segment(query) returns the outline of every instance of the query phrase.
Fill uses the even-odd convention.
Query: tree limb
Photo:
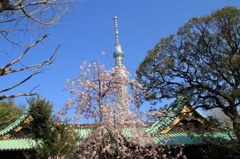
[[[35,75],[39,73],[40,72],[37,72],[42,66],[47,65],[51,65],[55,60],[57,56],[57,50],[58,50],[60,46],[59,44],[55,51],[50,58],[43,62],[43,63],[35,65],[32,65],[21,69],[15,70],[10,70],[7,72],[3,72],[4,76],[5,75],[9,73],[12,73],[25,70],[28,68],[32,67],[36,67],[34,71],[26,78],[20,82],[6,89],[0,90],[0,93],[8,91],[22,84],[31,78]],[[39,42],[43,40],[43,39],[48,36],[44,36],[39,40],[26,49],[24,53],[19,57],[15,60],[7,65],[1,68],[0,71],[4,69],[5,70],[6,70],[5,68],[10,66],[12,65],[21,59],[28,51],[28,50],[34,46]],[[0,100],[4,99],[5,98],[13,98],[19,96],[26,96],[37,95],[33,93],[28,93],[30,94],[24,94],[10,95],[6,95],[0,96]]]
[[[1,70],[5,69],[10,66],[14,64],[23,58],[27,53],[30,49],[40,42],[48,36],[47,34],[45,35],[34,43],[29,46],[18,58],[6,65],[1,68],[0,69]],[[6,75],[5,73],[4,75]]]

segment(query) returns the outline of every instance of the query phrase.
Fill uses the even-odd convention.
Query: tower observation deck
[[[125,63],[123,63],[124,53],[121,49],[121,46],[119,42],[119,38],[118,27],[118,23],[117,21],[118,17],[116,16],[114,16],[114,20],[115,32],[115,40],[116,38],[115,50],[113,54],[113,56],[115,59],[115,66],[121,66]]]

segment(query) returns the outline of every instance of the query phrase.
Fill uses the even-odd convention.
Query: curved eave
[[[195,109],[195,112],[204,119],[207,120],[208,120],[208,117],[202,113],[198,110]]]
[[[12,136],[11,134],[13,134],[10,132],[15,132],[13,133],[20,131],[22,128],[21,124],[25,124],[30,123],[33,119],[29,113],[30,111],[30,109],[28,109],[25,114],[20,117],[20,118],[4,129],[0,131],[0,140],[3,140],[8,138]]]

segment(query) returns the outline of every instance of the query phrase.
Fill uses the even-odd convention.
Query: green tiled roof
[[[169,132],[165,134],[156,134],[159,132],[163,130],[168,126],[177,118],[177,114],[181,113],[181,112],[186,104],[186,98],[183,96],[179,96],[173,104],[168,110],[169,115],[163,118],[156,122],[152,125],[148,127],[143,128],[141,131],[146,131],[150,133],[157,143],[159,145],[163,144],[164,145],[194,145],[205,144],[200,138],[204,137],[193,133],[191,138],[187,132]],[[40,140],[36,140],[28,138],[20,138],[12,139],[10,138],[6,140],[0,140],[0,151],[8,151],[27,150],[36,148],[40,142]],[[0,136],[8,133],[15,128],[29,116],[29,109],[25,114],[12,124],[0,132]],[[75,129],[80,138],[85,138],[94,130],[89,127],[81,127],[83,128]],[[216,139],[222,139],[230,141],[231,139],[226,133],[216,132],[212,137]],[[130,128],[125,128],[123,135],[131,138],[131,131],[126,130],[127,129],[132,129]],[[196,114],[197,112],[201,117],[205,118],[207,117],[202,114],[196,110]]]
[[[181,112],[186,103],[186,98],[183,96],[178,96],[177,98],[172,105],[168,110],[167,112],[169,115],[160,119],[160,120],[156,122],[151,126],[149,127],[147,131],[152,134],[158,133],[159,132],[164,129],[172,123],[176,118],[178,113],[182,113]]]
[[[170,146],[179,145],[184,145],[188,146],[191,145],[198,145],[205,144],[207,143],[202,140],[200,140],[204,137],[192,132],[190,137],[188,132],[171,132],[164,134],[160,134],[153,136],[154,140],[156,141],[157,145],[172,145]],[[11,139],[4,140],[0,140],[0,151],[18,151],[34,149],[42,143],[42,141],[40,140],[29,138],[9,138]],[[228,133],[218,132],[213,133],[215,134],[210,134],[211,138],[209,138],[210,141],[219,140],[219,139],[229,141],[235,136],[231,133],[231,138]],[[83,138],[87,136],[93,130],[89,129],[78,129],[79,134],[81,138]]]
[[[170,132],[172,133],[160,134],[154,136],[154,138],[158,144],[159,145],[181,145],[198,145],[210,143],[216,141],[222,140],[226,141],[230,141],[235,138],[233,134],[231,134],[231,135],[225,132],[215,132],[212,134],[200,135],[192,132],[190,136],[189,132]]]
[[[172,145],[170,146],[177,145],[199,145],[206,144],[206,141],[208,140],[203,140],[203,138],[205,139],[209,139],[209,142],[213,142],[215,140],[220,140],[218,139],[229,141],[234,137],[233,133],[231,134],[229,134],[225,132],[215,132],[212,134],[206,134],[205,136],[197,134],[197,133],[183,131],[181,132],[171,132],[163,134],[156,134],[152,136],[158,145]],[[76,129],[80,138],[84,138],[88,136],[92,131],[93,130],[89,129],[85,128],[86,129]],[[123,132],[123,134],[124,136],[132,138],[131,137],[131,131],[127,131],[127,130]],[[126,128],[124,129],[128,129],[130,128]],[[146,130],[146,128],[142,130]]]
[[[76,131],[77,133],[78,134],[80,138],[84,138],[88,136],[93,130],[89,128],[82,128],[80,129],[75,129],[75,133]]]
[[[199,137],[196,133],[194,137],[190,137],[187,133],[188,132],[172,132],[164,134],[156,134],[159,132],[164,129],[168,126],[177,118],[177,114],[181,113],[183,109],[187,102],[187,101],[186,97],[182,96],[178,96],[177,98],[172,105],[168,110],[169,115],[159,120],[149,127],[143,128],[142,131],[146,131],[149,132],[156,141],[158,144],[173,145],[177,145],[181,144],[188,145],[196,145],[203,144],[203,141],[199,139]],[[88,136],[92,131],[92,129],[88,128],[82,128],[80,129],[76,129],[80,137],[80,138],[84,138]],[[130,137],[132,135],[128,133],[131,131],[127,131],[127,130],[123,132],[123,135],[126,136]],[[196,110],[196,114],[197,113],[202,117],[206,119],[207,118],[203,114]],[[124,129],[128,129],[130,128],[126,128]]]
[[[30,108],[23,114],[25,115],[23,115],[17,120],[10,125],[4,129],[0,131],[0,136],[4,135],[15,129],[18,125],[19,126],[20,123],[22,122],[29,116]]]
[[[36,148],[41,142],[42,141],[30,138],[12,138],[10,139],[4,140],[0,140],[0,151],[15,151],[30,150]]]
[[[159,145],[197,145],[206,144],[199,138],[198,134],[197,136],[196,134],[191,137],[185,132],[170,132],[172,133],[160,134],[156,135],[154,138],[158,144]]]
[[[186,104],[187,104],[187,98],[184,96],[178,96],[177,98],[171,106],[167,111],[168,115],[167,116],[162,118],[156,122],[148,128],[147,129],[148,132],[152,134],[155,134],[163,130],[171,124],[176,119],[178,114],[181,113],[181,112]],[[195,109],[195,111],[198,115],[207,120],[208,120],[206,116],[199,111]]]
[[[198,110],[196,109],[195,108],[195,112],[198,114],[203,118],[207,120],[209,120],[207,116],[206,116]]]

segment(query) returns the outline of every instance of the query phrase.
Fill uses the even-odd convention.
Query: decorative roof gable
[[[168,115],[162,118],[158,121],[156,122],[148,128],[148,132],[152,133],[153,134],[163,134],[168,133],[171,129],[172,131],[175,126],[177,126],[183,119],[190,120],[186,118],[194,119],[201,123],[203,123],[206,119],[207,121],[207,117],[197,110],[192,108],[188,102],[186,97],[182,96],[178,96],[177,98],[168,110],[167,113]]]

